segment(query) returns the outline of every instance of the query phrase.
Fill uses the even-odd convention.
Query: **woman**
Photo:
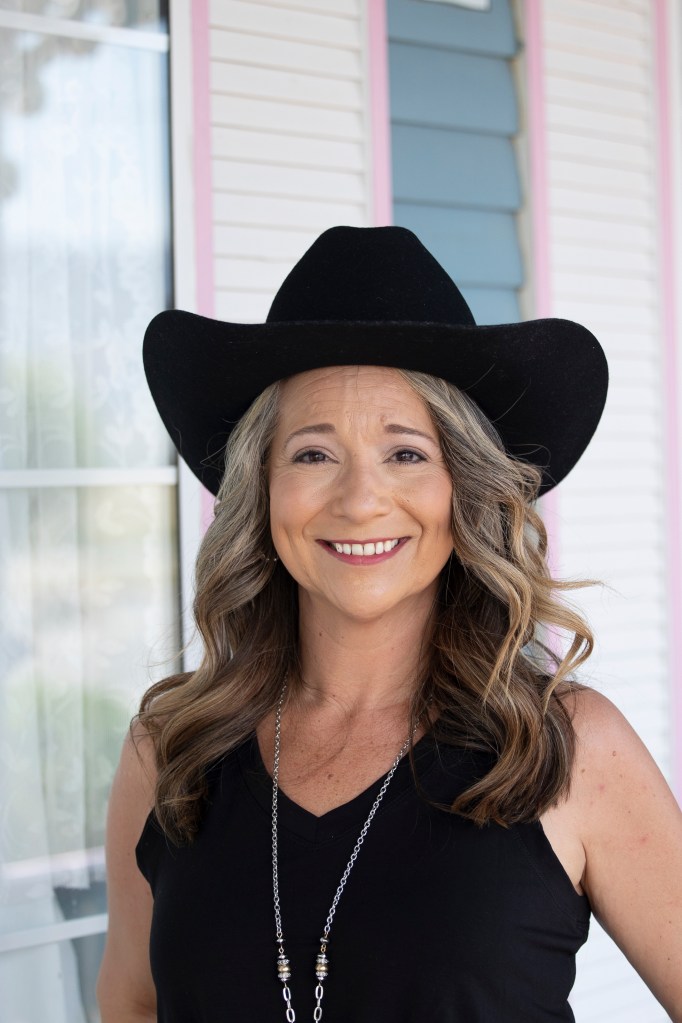
[[[112,791],[108,843],[110,930],[99,986],[103,1023],[240,1020],[449,1021],[499,1023],[573,1019],[567,1000],[591,911],[598,916],[673,1019],[682,1023],[682,819],[674,799],[642,743],[608,700],[570,680],[593,646],[586,623],[555,596],[569,586],[550,579],[546,564],[546,535],[532,502],[571,471],[597,425],[606,395],[605,356],[588,330],[562,320],[478,328],[455,284],[413,235],[404,229],[334,229],[321,235],[281,286],[265,325],[223,324],[178,312],[163,313],[150,325],[145,342],[146,372],[160,412],[184,459],[219,499],[198,558],[195,613],[206,651],[199,669],[164,680],[146,693]],[[569,634],[568,652],[557,657],[541,641],[547,630]]]

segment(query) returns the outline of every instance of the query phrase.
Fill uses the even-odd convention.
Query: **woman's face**
[[[348,366],[314,370],[291,377],[282,384],[280,415],[269,462],[271,536],[281,561],[311,601],[355,620],[370,621],[398,608],[428,611],[437,591],[438,577],[452,550],[451,521],[452,480],[443,459],[438,435],[424,403],[397,371],[386,368]]]

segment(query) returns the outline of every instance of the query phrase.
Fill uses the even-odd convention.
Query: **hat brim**
[[[309,370],[336,365],[377,365],[420,371],[446,379],[467,393],[497,428],[510,455],[538,466],[543,471],[542,494],[566,477],[587,446],[599,422],[606,400],[608,373],[604,351],[588,329],[569,320],[545,319],[490,326],[463,326],[438,323],[384,322],[276,322],[261,324],[233,324],[178,310],[168,310],[157,315],[148,326],[144,341],[144,365],[150,389],[162,419],[181,457],[209,491],[217,495],[223,471],[223,451],[230,431],[259,394],[272,382]]]

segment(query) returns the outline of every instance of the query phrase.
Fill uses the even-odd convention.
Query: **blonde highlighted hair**
[[[437,740],[492,754],[492,768],[448,808],[480,824],[492,821],[505,825],[536,818],[568,791],[575,735],[562,696],[593,647],[592,634],[582,617],[558,598],[558,593],[590,583],[552,580],[547,566],[547,533],[534,504],[542,478],[539,468],[508,456],[494,426],[467,395],[445,380],[417,372],[398,370],[430,410],[453,482],[452,521],[454,552],[441,575],[439,596],[426,639],[421,677],[410,710],[412,726],[429,711]],[[197,560],[195,618],[204,646],[204,658],[196,671],[172,676],[152,686],[143,697],[138,718],[154,741],[158,770],[155,812],[164,829],[175,841],[191,841],[198,825],[205,793],[207,768],[246,740],[276,705],[286,676],[291,694],[301,684],[298,660],[298,603],[296,583],[275,557],[269,530],[267,459],[277,423],[280,383],[274,383],[257,398],[230,435],[215,517],[204,537]],[[553,632],[570,636],[564,655],[555,654],[543,638]]]

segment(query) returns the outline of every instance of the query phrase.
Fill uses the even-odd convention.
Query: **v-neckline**
[[[352,829],[359,830],[366,818],[388,772],[385,773],[355,797],[319,816],[306,809],[287,796],[282,790],[278,789],[278,822],[284,828],[311,842],[323,842],[332,841]],[[255,731],[250,738],[238,749],[238,757],[243,778],[248,788],[269,816],[272,809],[272,778],[263,761]],[[382,801],[382,806],[391,804],[414,786],[408,754],[405,754],[398,765]],[[415,763],[421,779],[438,760],[434,755],[435,743],[430,733],[425,733],[414,745]]]

